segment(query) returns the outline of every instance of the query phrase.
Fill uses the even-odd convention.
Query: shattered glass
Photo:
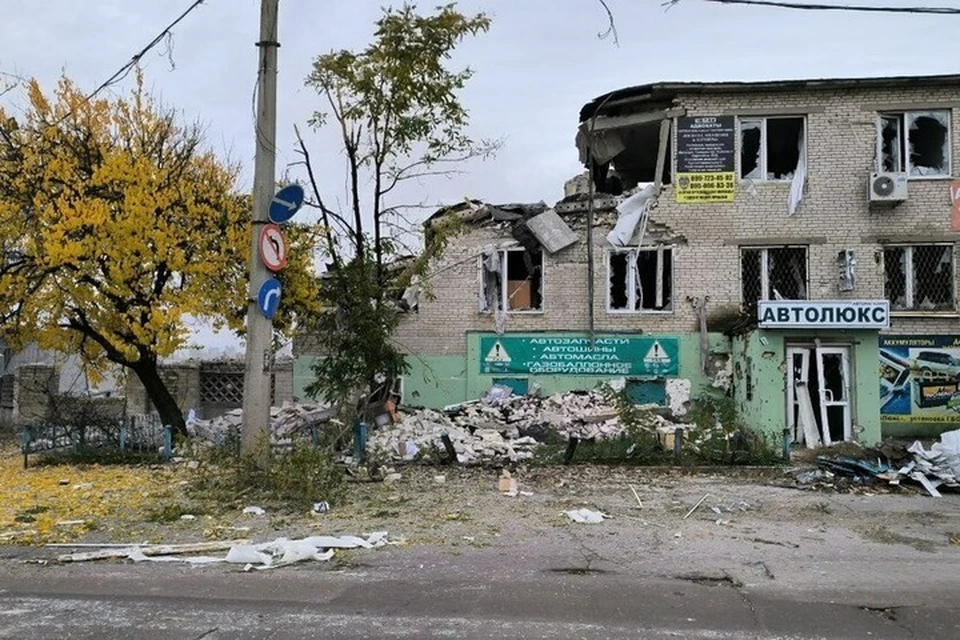
[[[742,298],[746,309],[756,308],[756,304],[761,298],[762,290],[762,276],[761,261],[763,253],[763,249],[749,250],[743,250],[741,257],[741,266]]]
[[[894,310],[901,310],[909,308],[907,297],[906,247],[889,247],[884,249],[885,288],[886,296]]]
[[[609,309],[615,311],[667,311],[672,309],[672,250],[668,248],[609,252]],[[658,285],[660,289],[659,301],[657,293]],[[663,266],[658,266],[661,259]]]
[[[805,248],[785,247],[767,249],[768,269],[768,294],[766,299],[780,299],[799,300],[806,299],[806,252]]]
[[[912,246],[888,247],[884,249],[885,292],[893,310],[946,311],[954,309],[953,247],[949,245],[917,245]]]
[[[766,168],[765,179],[770,180],[791,179],[798,167],[800,159],[804,128],[804,119],[800,117],[785,117],[783,118],[768,118],[766,122]]]
[[[504,269],[507,286],[507,298],[505,307],[509,311],[521,311],[540,310],[542,306],[542,255],[539,251],[534,254],[525,250],[511,250],[505,252]]]
[[[653,250],[639,251],[636,259],[637,273],[637,294],[638,298],[636,308],[653,311],[672,310],[672,251],[668,249],[663,249],[659,251]],[[659,283],[661,290],[660,300],[658,301],[657,291],[658,285],[658,264],[662,269],[662,279]],[[662,256],[662,265],[659,264]]]
[[[910,175],[919,176],[944,175],[949,173],[949,111],[929,111],[925,112],[912,112],[905,114],[907,123],[908,137],[908,151],[910,166]]]
[[[952,247],[942,245],[912,246],[912,256],[914,287],[913,306],[918,309],[928,311],[953,309],[953,284]]]
[[[884,172],[902,172],[904,163],[901,130],[902,120],[900,115],[886,115],[881,117],[880,148],[881,159],[880,166]]]
[[[611,310],[625,310],[629,308],[628,282],[629,278],[627,269],[629,258],[629,252],[610,252],[609,257],[609,302]]]
[[[807,268],[805,247],[772,247],[774,248],[744,249],[741,256],[742,296],[745,310],[749,312],[756,309],[756,303],[761,300],[775,300],[782,299],[801,300],[807,298]]]
[[[740,125],[740,134],[741,150],[740,161],[741,177],[745,179],[760,179],[762,175],[761,162],[761,144],[762,120],[741,120]]]

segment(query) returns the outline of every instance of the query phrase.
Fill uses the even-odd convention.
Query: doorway
[[[850,347],[845,345],[789,345],[787,349],[787,391],[788,425],[791,430],[793,442],[807,445],[811,448],[840,441],[848,441],[853,439],[851,400],[852,376],[850,362]]]

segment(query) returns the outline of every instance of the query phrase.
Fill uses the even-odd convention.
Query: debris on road
[[[606,519],[611,517],[604,513],[584,508],[566,511],[564,513],[572,522],[587,524],[595,524],[603,522]]]
[[[641,499],[633,485],[628,485],[636,500],[638,504],[638,507],[642,509],[643,508],[643,504]]]
[[[130,545],[123,547],[102,549],[100,550],[59,555],[57,561],[63,563],[122,558],[127,558],[132,553],[138,553],[144,556],[160,556],[186,554],[226,550],[236,544],[242,544],[247,541],[241,540],[237,541],[218,541],[182,544],[162,545]]]
[[[500,493],[506,495],[511,494],[516,495],[517,491],[517,483],[508,470],[504,470],[498,480],[498,489]]]
[[[246,565],[246,569],[274,569],[308,560],[327,561],[333,557],[336,549],[375,549],[393,543],[387,540],[387,531],[373,533],[364,538],[356,536],[313,536],[301,539],[278,538],[269,542],[252,544],[244,540],[208,542],[170,545],[134,545],[61,555],[57,557],[58,562],[65,563],[112,559],[127,559],[137,562],[179,562],[197,565],[223,563]],[[212,551],[228,551],[224,557],[190,555]]]
[[[842,490],[854,487],[881,487],[885,484],[894,487],[902,486],[902,481],[909,480],[919,484],[931,497],[941,497],[940,487],[955,489],[960,488],[960,429],[941,434],[941,440],[927,449],[918,441],[907,448],[887,442],[874,449],[864,449],[860,455],[833,456],[821,455],[816,458],[817,469],[800,469],[793,472],[795,481],[798,487]]]
[[[697,510],[708,497],[710,497],[710,494],[705,494],[683,517],[682,519],[685,520]]]

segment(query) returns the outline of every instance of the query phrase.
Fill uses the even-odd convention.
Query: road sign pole
[[[258,43],[258,94],[255,136],[256,144],[250,262],[250,279],[248,297],[246,347],[241,444],[243,453],[253,453],[260,438],[265,438],[269,430],[270,402],[269,366],[272,361],[272,321],[259,311],[258,294],[263,283],[270,275],[259,257],[260,228],[266,222],[275,187],[276,92],[277,82],[277,21],[279,0],[261,0],[260,39]]]

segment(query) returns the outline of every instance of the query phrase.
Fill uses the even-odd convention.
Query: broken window
[[[805,118],[801,116],[784,117],[746,118],[740,120],[740,178],[755,180],[790,180],[797,170],[801,160],[802,150],[805,143]]]
[[[609,287],[608,292],[608,307],[610,311],[620,312],[649,311],[672,311],[672,249],[659,246],[654,248],[632,249],[608,252]]]
[[[522,249],[491,250],[483,256],[483,284],[481,306],[483,311],[490,312],[495,310],[518,311],[542,311],[542,252]]]
[[[755,308],[757,301],[785,299],[801,300],[807,298],[807,270],[806,247],[771,247],[743,249],[741,256],[741,270],[743,303],[746,309]]]
[[[892,246],[884,248],[885,293],[893,310],[944,311],[951,311],[955,308],[954,297],[953,245],[914,245],[912,246]]]
[[[950,163],[950,110],[936,110],[934,111],[911,111],[900,113],[888,113],[880,115],[878,138],[878,165],[883,172],[906,172],[910,177],[929,176],[947,176],[951,174]]]

